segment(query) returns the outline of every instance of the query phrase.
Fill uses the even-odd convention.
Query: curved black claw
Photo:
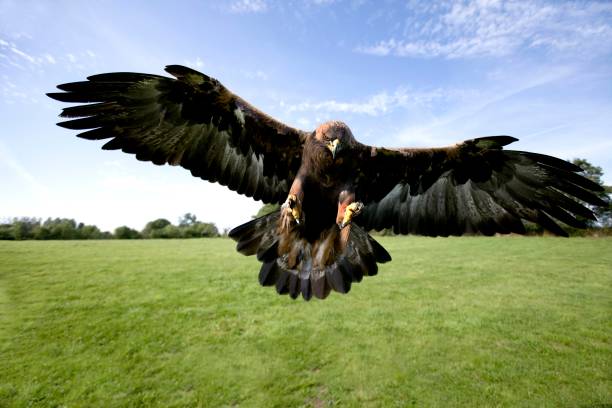
[[[339,225],[339,228],[342,229],[349,225],[352,221],[354,217],[358,216],[362,211],[365,205],[361,202],[353,202],[346,207],[343,220]]]

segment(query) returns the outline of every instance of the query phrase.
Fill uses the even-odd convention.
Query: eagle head
[[[338,121],[331,121],[321,124],[315,131],[314,136],[315,140],[326,147],[331,153],[333,158],[335,159],[339,152],[353,145],[356,142],[349,127],[345,123]]]

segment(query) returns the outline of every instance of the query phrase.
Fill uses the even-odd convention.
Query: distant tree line
[[[216,237],[221,236],[215,224],[198,221],[195,215],[188,213],[179,218],[178,225],[174,225],[166,219],[161,218],[147,223],[143,230],[139,231],[126,226],[117,227],[114,232],[102,231],[96,226],[77,223],[74,219],[62,218],[49,218],[44,221],[39,218],[26,217],[16,218],[0,224],[0,240],[67,240],[90,239],[142,239],[165,238],[185,238]]]

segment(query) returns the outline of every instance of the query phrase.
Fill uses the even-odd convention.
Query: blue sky
[[[174,222],[187,211],[224,229],[248,220],[262,204],[196,178],[181,168],[142,163],[121,152],[100,151],[101,143],[77,139],[72,131],[55,127],[62,104],[45,97],[57,84],[81,80],[95,72],[132,71],[162,74],[165,64],[184,64],[209,74],[264,111],[289,124],[309,131],[327,119],[343,119],[362,143],[387,146],[443,145],[483,135],[508,134],[520,138],[511,148],[546,153],[566,159],[582,157],[603,168],[607,185],[612,183],[612,2],[516,1],[408,1],[310,0],[298,1],[238,0],[201,2],[121,1],[0,1],[0,216],[70,217],[111,230],[122,224],[141,229],[147,221],[163,216]]]

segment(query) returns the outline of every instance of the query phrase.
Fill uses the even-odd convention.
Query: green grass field
[[[0,407],[40,406],[99,407],[130,406],[286,406],[551,407],[610,407],[612,403],[612,239],[502,238],[466,238],[436,239],[409,237],[378,239],[395,258],[374,277],[366,278],[347,295],[332,293],[326,301],[293,301],[257,284],[258,262],[234,252],[234,243],[227,239],[126,241],[0,242]]]

